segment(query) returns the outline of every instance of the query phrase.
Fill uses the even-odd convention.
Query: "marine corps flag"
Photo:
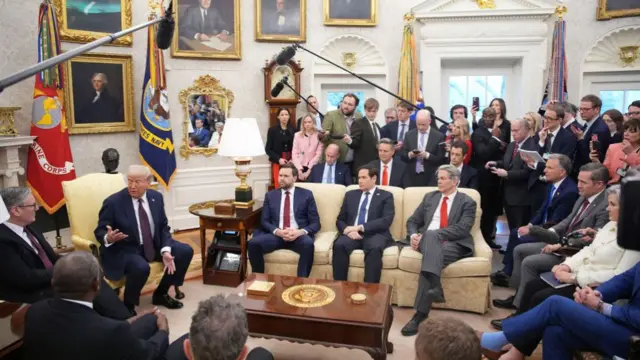
[[[142,162],[149,167],[158,182],[168,189],[173,176],[176,170],[176,162],[168,102],[163,54],[161,50],[157,48],[155,39],[156,25],[148,28],[148,44],[146,68],[144,81],[139,132],[139,149]]]
[[[36,198],[49,214],[56,212],[64,203],[64,199],[61,182],[76,179],[69,140],[66,116],[63,106],[64,102],[64,86],[63,65],[61,64],[36,74],[34,90],[34,99],[32,109],[32,121],[29,134],[36,137],[28,152],[27,171],[27,183]],[[38,63],[60,54],[61,50],[58,34],[58,25],[54,9],[47,0],[40,5],[39,18],[38,53]]]

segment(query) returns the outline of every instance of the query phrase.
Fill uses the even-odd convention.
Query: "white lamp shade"
[[[220,144],[218,150],[218,155],[236,158],[254,157],[256,156],[265,155],[265,146],[260,133],[257,122],[255,118],[228,118],[225,122]]]

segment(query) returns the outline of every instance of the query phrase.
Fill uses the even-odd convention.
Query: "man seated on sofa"
[[[474,242],[470,232],[475,221],[477,204],[471,197],[458,191],[457,187],[460,176],[459,170],[451,165],[442,165],[437,169],[438,179],[438,191],[429,192],[424,197],[422,202],[407,221],[407,234],[409,234],[409,244],[413,250],[418,251],[423,255],[422,264],[414,306],[416,312],[410,321],[402,328],[401,333],[406,336],[415,335],[421,322],[428,317],[432,302],[437,302],[441,303],[445,301],[441,283],[441,273],[443,268],[460,259],[474,255]]]
[[[334,280],[346,281],[348,276],[349,258],[352,252],[357,249],[362,249],[364,253],[365,283],[379,283],[382,269],[382,256],[385,249],[394,243],[389,229],[393,221],[395,212],[393,194],[377,187],[376,182],[378,175],[376,168],[367,165],[359,168],[358,175],[359,189],[348,191],[345,196],[336,224],[340,234],[333,244],[333,255],[332,260]]]
[[[340,184],[346,186],[350,186],[353,182],[351,172],[348,166],[338,161],[340,154],[340,150],[337,144],[329,144],[325,150],[325,162],[313,166],[308,181],[313,183],[332,184]]]
[[[248,242],[248,254],[253,272],[264,273],[264,255],[280,249],[288,249],[300,254],[297,272],[297,277],[309,277],[314,259],[314,236],[320,229],[320,221],[313,193],[309,190],[294,186],[298,175],[298,170],[293,163],[280,165],[279,176],[279,188],[271,191],[266,194],[262,210],[261,227],[255,231],[253,239]]]

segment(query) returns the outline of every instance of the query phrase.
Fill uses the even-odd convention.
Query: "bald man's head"
[[[52,284],[54,292],[62,298],[74,300],[88,301],[92,301],[99,289],[102,272],[99,264],[97,260],[92,254],[82,251],[76,251],[62,257],[56,262],[53,271]]]
[[[428,131],[431,123],[431,114],[428,110],[422,109],[416,113],[416,126],[419,132],[420,132],[424,133]]]

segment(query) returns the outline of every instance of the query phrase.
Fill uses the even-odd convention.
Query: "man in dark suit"
[[[463,141],[456,141],[451,145],[450,158],[450,165],[456,167],[460,173],[458,188],[468,188],[478,190],[478,171],[462,162],[468,150],[467,144]],[[430,186],[437,186],[438,176],[437,171],[429,185]]]
[[[336,184],[347,186],[351,185],[353,181],[349,167],[338,161],[340,154],[338,145],[334,144],[329,144],[325,150],[325,162],[313,166],[309,178],[309,182],[315,183]]]
[[[489,161],[485,166],[486,169],[490,169],[494,174],[503,179],[503,187],[505,202],[505,211],[507,218],[509,228],[518,228],[528,223],[531,218],[531,196],[529,196],[529,180],[530,176],[533,171],[522,159],[518,150],[524,150],[537,151],[538,149],[534,139],[528,136],[530,130],[530,124],[525,120],[521,119],[511,120],[511,133],[514,140],[507,146],[505,154],[502,161]]]
[[[550,154],[563,154],[572,159],[576,148],[576,137],[569,131],[562,127],[562,122],[564,118],[564,107],[559,104],[553,104],[547,107],[544,116],[544,126],[537,135],[538,146],[538,150],[541,155],[546,158]]]
[[[213,37],[219,37],[224,41],[231,31],[225,22],[217,9],[211,7],[212,0],[198,0],[199,4],[190,7],[186,9],[184,14],[180,20],[179,36],[200,41],[206,41]]]
[[[380,160],[374,160],[367,165],[377,169],[379,175],[376,180],[376,185],[393,186],[403,188],[407,187],[406,170],[406,163],[398,159],[394,161],[395,152],[393,143],[390,139],[384,138],[380,140],[378,147],[378,155]]]
[[[407,222],[407,232],[409,239],[402,240],[414,250],[420,252],[422,256],[422,264],[414,307],[417,311],[412,318],[402,329],[401,333],[406,336],[415,335],[421,322],[428,317],[432,302],[445,302],[440,279],[443,268],[460,259],[472,255],[474,250],[474,242],[470,233],[475,220],[477,204],[471,197],[458,191],[457,186],[460,176],[458,169],[451,165],[443,165],[438,168],[438,191],[427,193]]]
[[[166,356],[166,360],[200,360],[211,359],[248,360],[273,360],[274,358],[269,351],[260,347],[254,348],[249,352],[246,342],[248,338],[248,325],[246,311],[238,301],[230,301],[223,295],[217,295],[200,302],[196,311],[193,315],[189,332],[171,344]]]
[[[330,17],[336,19],[367,19],[371,17],[371,0],[330,0]]]
[[[574,171],[579,169],[583,165],[591,162],[590,156],[591,148],[598,151],[600,162],[603,162],[611,140],[610,130],[600,115],[602,103],[601,99],[595,95],[586,95],[581,100],[579,109],[582,120],[586,122],[586,126],[584,130],[580,130],[574,127],[571,130],[577,139],[577,143],[574,162]]]
[[[496,116],[496,112],[493,108],[489,107],[483,110],[482,117],[477,128],[474,131],[471,137],[473,152],[470,163],[471,166],[478,171],[479,192],[481,196],[481,204],[482,212],[480,228],[486,242],[493,248],[501,248],[492,240],[493,233],[496,228],[497,217],[502,212],[502,198],[500,192],[501,179],[489,169],[485,168],[486,163],[490,161],[498,161],[503,159],[505,154],[505,149],[500,139],[493,133],[499,133],[499,129],[493,129]]]
[[[0,195],[9,212],[9,219],[0,226],[0,300],[19,303],[33,303],[53,296],[51,285],[53,266],[58,261],[59,257],[42,235],[30,226],[35,220],[36,212],[38,208],[37,202],[29,189],[25,187],[9,187],[0,190]],[[102,279],[102,284],[93,304],[96,311],[104,316],[124,321],[132,315],[118,298],[114,291]]]
[[[365,283],[379,283],[381,275],[383,251],[394,243],[389,228],[392,224],[395,212],[393,196],[390,192],[382,190],[376,187],[377,170],[369,165],[359,168],[358,175],[359,189],[350,191],[346,193],[336,224],[340,233],[333,245],[333,255],[332,260],[334,280],[346,281],[348,277],[349,262],[351,253],[357,249],[364,250]]]
[[[299,0],[271,0],[269,1],[262,1],[262,15],[261,19],[262,25],[262,33],[269,35],[298,35],[300,32],[300,6]]]
[[[312,267],[314,256],[314,236],[320,229],[320,221],[314,197],[311,191],[294,186],[298,175],[298,169],[292,164],[285,164],[280,167],[279,174],[279,188],[271,191],[266,194],[263,206],[261,222],[261,229],[256,229],[252,240],[248,242],[248,256],[254,273],[264,273],[264,255],[280,249],[289,249],[300,255],[297,272],[297,277],[308,277]]]
[[[416,115],[416,129],[412,130],[406,135],[402,153],[402,160],[407,163],[406,175],[408,179],[409,186],[428,186],[432,175],[435,171],[445,160],[445,152],[444,147],[439,144],[445,141],[445,136],[435,128],[431,128],[431,118],[430,113],[426,110],[420,110]]]
[[[368,98],[364,103],[365,116],[359,119],[355,120],[351,126],[351,142],[347,144],[354,150],[353,168],[358,169],[362,166],[367,164],[374,160],[378,159],[378,150],[377,148],[380,137],[381,130],[375,119],[379,106],[378,101],[372,98]]]
[[[396,143],[395,148],[396,153],[399,157],[403,148],[403,144],[407,133],[416,128],[416,122],[410,119],[410,115],[413,107],[406,103],[400,102],[396,108],[397,121],[391,121],[381,129],[381,137],[390,139]]]
[[[124,303],[133,312],[139,303],[140,293],[146,282],[150,271],[149,262],[162,262],[164,266],[164,275],[152,297],[152,303],[172,309],[177,309],[183,306],[181,302],[169,296],[167,292],[170,286],[181,286],[193,255],[193,249],[188,245],[175,241],[171,236],[164,208],[163,196],[155,190],[148,189],[152,175],[146,166],[132,165],[127,173],[128,187],[110,196],[105,200],[99,213],[99,220],[94,233],[97,240],[101,243],[100,252],[105,276],[112,280],[118,280],[126,276]]]
[[[308,113],[313,117],[315,121],[315,125],[317,130],[322,131],[322,123],[324,119],[324,115],[318,112],[319,107],[317,99],[314,95],[310,95],[306,98],[308,103],[307,108]],[[297,123],[296,127],[297,131],[301,130],[303,116],[297,119]]]
[[[196,126],[194,130],[193,135],[197,136],[199,140],[199,145],[205,147],[207,147],[211,138],[211,134],[209,130],[205,128],[204,129],[204,124],[203,120],[199,119],[196,119],[195,122]]]
[[[545,228],[549,228],[567,218],[579,196],[577,187],[575,183],[568,175],[571,174],[572,166],[570,158],[562,154],[551,154],[548,159],[544,171],[544,176],[547,184],[543,204],[537,211],[528,225],[511,229],[507,248],[503,260],[504,268],[496,272],[491,275],[491,280],[494,285],[505,287],[509,286],[509,279],[513,270],[513,251],[516,246],[520,244],[539,241],[528,234],[531,226],[541,226]]]
[[[167,350],[169,330],[166,317],[156,309],[126,321],[109,319],[101,316],[92,308],[95,298],[100,291],[102,274],[98,260],[89,253],[76,250],[57,261],[53,271],[52,285],[57,297],[40,301],[30,306],[26,313],[25,319],[23,351],[26,359],[97,359],[104,360],[127,359],[143,359],[152,360],[162,358]]]

